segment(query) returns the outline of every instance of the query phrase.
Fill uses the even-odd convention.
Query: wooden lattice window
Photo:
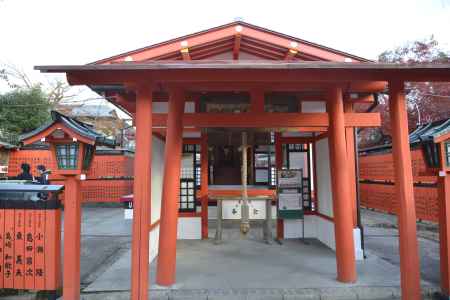
[[[180,181],[180,193],[179,212],[196,212],[197,201],[196,192],[200,188],[201,178],[201,155],[200,157],[201,146],[198,144],[184,144],[183,147],[182,166],[180,172],[181,172]]]
[[[72,170],[77,168],[78,158],[79,145],[76,143],[73,143],[69,144],[57,144],[56,147],[56,154],[58,166],[59,169],[63,169]]]
[[[184,212],[195,212],[196,210],[196,194],[195,181],[192,179],[181,179],[180,186],[180,196],[179,211]]]

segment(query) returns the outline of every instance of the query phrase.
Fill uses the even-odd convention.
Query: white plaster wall
[[[164,168],[164,154],[165,142],[160,139],[156,137],[152,137],[152,158],[151,181],[151,225],[159,221],[160,217],[161,210],[162,192],[163,178]],[[149,262],[152,262],[158,254],[159,240],[159,224],[150,231],[149,236]]]
[[[361,236],[361,232],[359,228],[354,228],[353,231],[354,240],[355,248],[355,256],[357,260],[363,260],[364,258],[364,253],[362,249]]]
[[[153,228],[150,232],[149,239],[149,263],[150,263],[155,259],[158,254],[159,244],[159,232],[160,228],[159,224]]]
[[[324,138],[316,142],[315,141],[316,151],[316,168],[317,182],[316,182],[318,202],[318,211],[322,214],[333,218],[332,188],[331,181],[331,177],[329,155],[329,151],[328,138]]]
[[[156,137],[153,137],[152,142],[152,158],[151,181],[151,222],[152,224],[156,222],[160,219],[161,206],[162,194],[162,190],[164,167],[164,154],[165,142],[160,139]]]
[[[331,221],[319,216],[311,215],[305,215],[305,238],[317,238],[321,242],[330,248],[335,251],[336,247],[335,243],[335,239],[334,222]],[[301,238],[302,236],[303,220],[284,220],[284,239],[290,239]],[[363,253],[361,245],[360,231],[357,227],[353,231],[354,238],[355,254],[356,260],[363,260]]]
[[[335,251],[336,248],[335,237],[334,223],[321,217],[317,217],[317,223],[318,227],[317,230],[318,234],[317,238],[323,243],[333,250]],[[355,252],[355,256],[356,260],[364,260],[361,242],[360,228],[354,228],[353,231],[354,242]]]
[[[303,220],[292,219],[294,220],[285,219],[283,223],[284,225],[284,238],[286,239],[303,238]],[[305,227],[305,231],[304,233],[306,238],[317,238],[317,233],[316,216],[312,215],[305,215],[304,221]]]
[[[178,218],[177,239],[201,239],[201,217],[180,217]]]
[[[334,222],[331,222],[331,221],[321,217],[316,217],[317,231],[317,239],[326,245],[333,250],[335,250],[336,249],[335,244],[335,239]]]

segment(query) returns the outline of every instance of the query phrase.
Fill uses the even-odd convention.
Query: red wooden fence
[[[124,195],[132,193],[133,183],[133,156],[125,153],[116,151],[115,153],[111,153],[105,152],[95,155],[91,166],[87,173],[87,180],[81,182],[83,202],[120,202],[120,197]],[[49,170],[55,170],[56,167],[52,160],[50,151],[37,149],[25,150],[11,151],[9,161],[8,176],[17,176],[21,171],[20,166],[23,162],[30,164],[33,175],[37,175],[36,167],[41,164],[46,166]],[[62,177],[52,174],[49,181],[56,184],[62,184]]]
[[[391,213],[396,213],[398,209],[398,203],[395,196],[394,175],[394,169],[392,153],[387,152],[381,153],[374,153],[366,155],[360,155],[359,159],[360,189],[360,196],[361,206]],[[426,167],[422,149],[418,148],[411,151],[414,182],[414,193],[417,218],[429,221],[438,222],[438,191],[436,186],[437,178],[433,171]]]

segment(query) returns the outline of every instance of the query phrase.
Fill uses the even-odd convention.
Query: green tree
[[[30,131],[40,126],[50,119],[50,111],[51,105],[46,94],[42,90],[39,86],[33,86],[35,87],[18,88],[6,93],[0,95],[0,139],[13,143],[17,142],[18,136],[23,133]]]

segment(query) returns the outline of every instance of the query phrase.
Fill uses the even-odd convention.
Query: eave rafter
[[[282,59],[282,56],[281,56],[276,53],[268,53],[268,52],[263,50],[263,51],[259,48],[246,44],[241,43],[241,47],[240,48],[242,52],[244,52],[260,57],[264,59],[274,60],[278,60]]]
[[[192,49],[191,53],[192,59],[197,60],[204,59],[231,50],[233,46],[232,41],[231,39],[223,39],[225,40],[218,41],[215,43],[211,43],[207,45],[203,45],[200,47],[196,47]]]
[[[196,60],[206,59],[213,56],[228,52],[232,50],[232,45],[222,45],[224,46],[214,48],[199,54],[200,53],[193,54],[193,59]]]

